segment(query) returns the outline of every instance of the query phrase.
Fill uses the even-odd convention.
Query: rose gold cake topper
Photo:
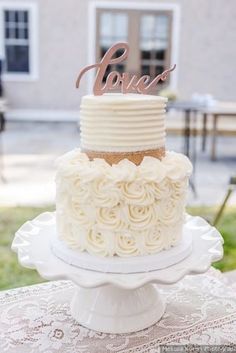
[[[165,81],[171,71],[175,69],[176,65],[166,70],[162,73],[158,75],[150,82],[150,75],[145,75],[139,78],[135,75],[131,76],[129,73],[125,72],[121,74],[119,72],[115,71],[110,72],[107,78],[105,83],[103,83],[103,79],[108,66],[120,63],[127,59],[129,52],[129,48],[128,44],[122,42],[114,45],[106,52],[100,63],[93,64],[85,67],[80,73],[77,79],[76,83],[76,87],[79,88],[80,82],[83,75],[88,71],[94,68],[97,68],[96,78],[94,83],[93,90],[94,95],[101,95],[111,90],[121,88],[121,93],[136,93],[147,94],[150,92],[155,90],[157,84],[160,80]],[[114,54],[123,49],[123,52],[120,56],[113,58]]]

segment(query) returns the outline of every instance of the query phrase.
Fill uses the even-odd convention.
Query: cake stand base
[[[52,252],[52,238],[56,233],[55,213],[45,213],[40,215],[33,220],[25,223],[16,234],[11,248],[18,253],[18,259],[21,265],[28,268],[36,269],[42,277],[49,280],[58,279],[69,279],[75,283],[75,293],[71,305],[71,314],[81,325],[96,331],[114,334],[135,332],[146,328],[156,323],[163,316],[165,309],[165,300],[160,289],[155,286],[174,284],[185,276],[206,272],[214,261],[220,260],[223,255],[223,240],[218,231],[201,218],[188,216],[184,225],[184,232],[192,238],[192,252],[183,259],[165,268],[150,271],[146,271],[146,265],[139,269],[138,273],[112,273],[77,267],[63,261]],[[168,251],[162,255],[168,257]]]
[[[152,325],[161,319],[165,311],[166,303],[154,284],[147,284],[134,290],[123,289],[112,285],[107,285],[103,287],[89,289],[78,287],[71,303],[71,314],[78,323],[90,329],[101,332],[110,333],[130,333],[144,329]]]

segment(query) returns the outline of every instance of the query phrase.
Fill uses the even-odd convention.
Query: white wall
[[[89,0],[26,0],[38,3],[39,29],[38,33],[39,47],[39,55],[38,80],[30,82],[5,82],[5,88],[10,107],[14,110],[14,114],[19,118],[24,116],[26,110],[33,116],[40,116],[40,110],[42,117],[53,116],[58,110],[61,119],[68,117],[74,119],[79,108],[80,98],[86,92],[87,84],[86,79],[83,80],[79,91],[75,89],[75,79],[80,69],[88,63],[88,48],[94,45],[88,42],[90,37],[88,31],[88,16]],[[177,62],[178,66],[177,84],[178,92],[181,97],[189,97],[193,92],[210,93],[220,99],[231,100],[236,100],[236,4],[235,0],[173,0],[167,2],[180,5],[180,37]],[[166,0],[150,0],[149,3],[167,4]],[[134,4],[146,2],[139,0],[135,0]],[[118,0],[109,0],[111,4]],[[7,0],[9,3],[14,0]],[[33,111],[38,113],[33,115]]]
[[[10,108],[14,109],[13,115],[20,118],[25,110],[41,110],[44,117],[49,110],[49,115],[58,110],[63,110],[65,116],[70,110],[74,117],[74,111],[79,110],[80,96],[85,93],[86,85],[85,83],[78,92],[75,88],[75,82],[77,74],[82,67],[87,64],[87,2],[74,0],[30,0],[38,3],[39,31],[38,29],[39,42],[38,79],[34,81],[23,80],[21,81],[5,81],[4,85]],[[10,3],[13,0],[6,0]]]
[[[236,100],[236,20],[236,4],[235,0],[190,0],[192,1],[184,0],[182,5],[180,45],[179,90],[183,96],[189,96],[194,91],[205,93],[212,93],[217,99],[232,100]]]

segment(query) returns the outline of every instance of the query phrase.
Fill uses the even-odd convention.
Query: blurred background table
[[[2,81],[2,61],[0,57],[0,134],[5,128],[5,118],[6,102],[4,98],[4,95]]]
[[[186,101],[176,100],[178,101],[170,101],[168,104],[168,110],[175,110],[183,112],[184,116],[184,151],[183,151],[186,156],[190,157],[193,163],[194,164],[195,164],[196,158],[196,147],[195,143],[196,131],[196,116],[198,112],[202,109],[203,109],[203,105],[193,101],[192,100]],[[191,137],[194,137],[193,143],[193,147],[191,150]]]
[[[194,100],[184,101],[179,100],[168,103],[168,109],[176,110],[182,112],[184,116],[184,129],[183,133],[184,137],[184,152],[191,160],[195,168],[196,158],[196,147],[197,125],[197,119],[201,119],[202,123],[202,150],[205,151],[206,147],[206,143],[208,131],[207,129],[208,121],[212,117],[212,127],[209,132],[212,137],[211,144],[211,149],[210,156],[212,161],[216,161],[216,150],[218,130],[218,125],[219,119],[230,118],[234,119],[234,123],[236,120],[236,103],[232,102],[226,102],[216,101],[212,102],[208,105],[200,102],[195,102]]]
[[[167,106],[168,110],[174,110],[182,112],[184,116],[184,128],[183,132],[184,140],[183,153],[188,157],[189,157],[193,165],[193,172],[190,181],[190,185],[195,195],[196,195],[195,176],[197,156],[196,140],[197,134],[197,130],[196,126],[198,113],[203,107],[202,105],[198,103],[191,100],[187,101],[183,101],[179,100],[180,101],[170,101]]]
[[[11,353],[31,353],[35,352],[50,353],[58,352],[63,353],[109,353],[113,352],[126,353],[157,353],[160,346],[185,345],[189,347],[193,345],[220,345],[224,347],[230,346],[236,350],[236,296],[235,289],[226,277],[216,270],[210,269],[206,274],[186,277],[178,283],[172,286],[162,287],[163,294],[167,301],[167,310],[162,319],[156,324],[145,330],[131,334],[115,335],[107,334],[91,331],[81,326],[71,317],[69,305],[75,286],[69,281],[58,281],[6,291],[0,293],[0,351]]]
[[[217,142],[218,126],[218,122],[220,118],[223,119],[227,117],[231,117],[236,120],[236,103],[230,102],[216,102],[213,106],[200,108],[200,112],[203,116],[203,121],[202,142],[202,148],[204,151],[206,146],[207,130],[207,121],[212,115],[213,120],[213,124],[211,133],[212,137],[211,150],[211,159],[212,161],[216,160],[216,146]]]
[[[0,180],[4,181],[3,170],[3,154],[2,137],[2,133],[4,132],[5,128],[5,121],[6,103],[5,99],[0,95]]]
[[[5,118],[6,104],[4,99],[0,97],[0,132],[4,131],[5,127]]]

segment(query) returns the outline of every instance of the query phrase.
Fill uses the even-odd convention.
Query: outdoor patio
[[[3,154],[2,161],[2,173],[3,179],[0,194],[0,205],[5,206],[33,206],[50,205],[54,204],[55,192],[54,178],[55,176],[55,159],[62,154],[80,145],[78,125],[75,123],[60,123],[8,122],[6,130],[1,137],[2,150]],[[236,137],[220,136],[217,143],[218,157],[216,161],[212,162],[209,155],[209,149],[210,135],[208,139],[208,144],[205,152],[201,152],[201,138],[197,136],[196,143],[197,158],[193,180],[196,190],[196,196],[190,189],[189,196],[189,205],[209,206],[221,204],[227,189],[230,176],[236,173],[236,158],[235,154],[236,146]],[[184,143],[183,136],[174,133],[168,134],[167,143],[167,149],[182,152]],[[236,193],[234,193],[229,200],[229,204],[236,205]]]
[[[0,353],[98,353],[217,352],[236,351],[236,58],[236,2],[232,0],[170,1],[161,0],[141,1],[107,0],[33,1],[0,0]],[[122,162],[118,168],[105,168],[103,163],[76,162],[77,154],[71,153],[63,165],[56,165],[57,158],[81,145],[85,147],[90,160],[102,155],[109,164]],[[180,152],[171,154],[160,162],[154,158],[162,159],[166,151]],[[132,168],[121,159],[127,158],[137,165]],[[183,155],[189,158],[193,166],[193,173],[189,179],[191,166]],[[143,155],[154,157],[142,164]],[[55,181],[57,169],[57,199]],[[185,207],[186,190],[189,198]],[[104,93],[120,93],[108,96]]]

